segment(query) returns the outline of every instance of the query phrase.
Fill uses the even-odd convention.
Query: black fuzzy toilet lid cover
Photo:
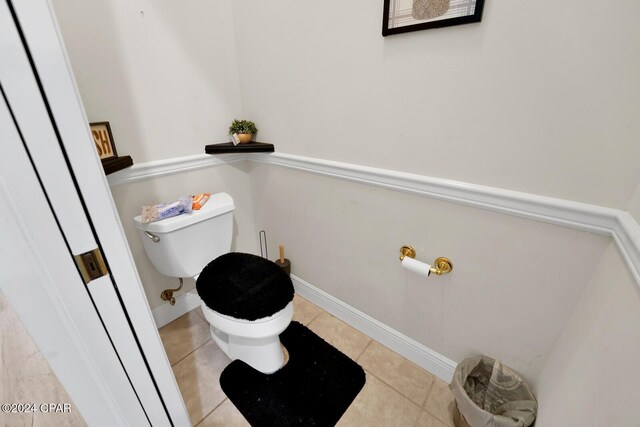
[[[270,261],[255,255],[243,253],[228,253],[217,258],[209,263],[203,270],[196,282],[197,291],[200,297],[209,308],[219,313],[240,319],[255,320],[271,316],[284,308],[293,299],[294,289],[290,278],[282,268]]]

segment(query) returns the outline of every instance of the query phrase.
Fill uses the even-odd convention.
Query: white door
[[[0,140],[3,144],[0,159],[0,208],[1,214],[0,230],[2,241],[0,252],[0,288],[14,309],[89,425],[150,425],[94,307],[92,297],[86,290],[74,263],[68,244],[58,225],[24,146],[2,91],[0,98]],[[105,286],[104,281],[94,285]]]
[[[3,252],[0,264],[0,286],[85,418],[92,425],[189,425],[189,419],[156,329],[115,210],[101,165],[94,150],[87,123],[49,5],[45,0],[20,1],[0,0],[0,116],[1,146],[0,159],[2,238],[9,236],[24,250]],[[88,260],[87,269],[96,271],[94,277],[83,280],[74,258]],[[38,280],[21,281],[31,267],[42,270]],[[44,331],[74,345],[61,348]],[[99,259],[100,255],[104,258],[104,269],[100,269]]]

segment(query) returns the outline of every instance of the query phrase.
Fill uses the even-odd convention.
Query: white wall
[[[638,126],[634,113],[640,108],[638,2],[624,0],[613,8],[602,2],[488,2],[482,23],[381,38],[382,2],[262,2],[243,0],[179,5],[168,2],[54,2],[89,119],[111,121],[119,151],[140,162],[201,152],[205,144],[225,140],[227,123],[239,114],[258,122],[260,140],[273,142],[279,151],[464,181],[622,208],[640,205],[632,196],[640,180]],[[610,240],[601,236],[471,208],[269,166],[227,166],[115,187],[114,197],[152,308],[160,305],[159,292],[175,283],[153,269],[130,222],[143,204],[169,200],[175,196],[202,191],[228,191],[237,202],[235,250],[257,251],[255,231],[266,228],[273,255],[277,244],[285,244],[296,275],[455,361],[476,353],[493,355],[524,374],[534,385]],[[424,262],[441,255],[452,258],[454,274],[423,281],[400,269],[397,251],[402,244],[413,244]]]
[[[611,426],[638,426],[637,405],[639,394],[640,372],[637,366],[640,355],[640,291],[615,246],[610,244],[589,285],[561,336],[538,382],[539,415],[537,426]]]
[[[523,374],[534,384],[564,325],[570,315],[610,240],[606,237],[483,210],[273,166],[260,165],[253,170],[251,187],[257,229],[266,228],[273,259],[278,244],[285,244],[287,257],[292,261],[292,272],[322,290],[455,361],[480,353],[498,358]],[[447,256],[453,261],[454,270],[450,275],[423,279],[401,268],[399,260],[399,248],[408,243],[417,249],[417,259],[431,263],[437,256]]]
[[[241,115],[241,104],[231,4],[228,0],[212,2],[198,0],[184,4],[165,0],[128,2],[115,0],[103,1],[52,0],[76,80],[89,121],[110,121],[119,154],[131,155],[135,163],[202,153],[206,144],[228,141],[227,129],[232,119]],[[141,205],[164,202],[188,194],[225,191],[230,193],[237,205],[236,218],[235,246],[238,250],[255,251],[255,241],[247,178],[242,165],[233,165],[151,180],[113,188],[113,196],[151,307],[156,307],[163,303],[158,296],[163,289],[176,287],[177,280],[160,275],[148,260],[131,219],[140,213]],[[194,288],[193,280],[186,280],[184,291]]]
[[[487,2],[482,23],[381,38],[382,2],[369,0],[309,2],[235,0],[233,6],[244,112],[260,127],[260,139],[275,143],[278,151],[464,181],[615,207],[624,209],[640,178],[637,112],[640,108],[640,25],[640,3],[634,0],[617,1],[615,7],[599,0],[552,2],[505,1]]]
[[[633,215],[638,222],[640,222],[640,185],[639,185],[635,193],[632,197],[630,203],[628,207],[629,212]]]
[[[160,274],[151,263],[144,250],[141,238],[133,224],[133,218],[140,214],[141,206],[171,200],[181,196],[205,192],[228,192],[233,198],[235,204],[233,242],[232,250],[236,251],[256,253],[258,249],[258,237],[254,226],[253,211],[248,172],[250,166],[243,162],[230,165],[221,165],[216,167],[124,185],[112,187],[112,192],[124,230],[151,308],[155,308],[165,302],[160,299],[160,294],[164,289],[177,287],[178,280]],[[189,291],[195,287],[195,282],[191,279],[186,279],[183,292]]]
[[[165,0],[142,0],[134,2],[111,0],[52,0],[89,121],[110,121],[118,153],[131,155],[135,163],[180,156],[202,153],[206,144],[228,141],[227,130],[232,119],[241,114],[241,105],[233,26],[229,0],[215,1],[197,0],[184,3]]]

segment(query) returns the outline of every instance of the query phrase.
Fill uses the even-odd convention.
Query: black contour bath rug
[[[298,322],[293,321],[280,336],[281,341],[289,354],[289,360],[283,368],[271,374],[263,374],[242,361],[236,360],[229,364],[221,374],[220,383],[225,393],[253,427],[262,427],[311,426],[322,427],[335,425],[363,387],[366,381],[364,370],[355,362]]]

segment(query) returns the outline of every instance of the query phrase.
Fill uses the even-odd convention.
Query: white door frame
[[[50,4],[46,0],[0,1],[0,79],[28,155],[40,178],[55,220],[64,234],[68,248],[75,255],[100,246],[111,275],[93,281],[88,286],[89,294],[128,375],[131,383],[127,386],[110,384],[111,378],[106,378],[103,387],[110,390],[117,402],[132,385],[152,425],[190,425],[189,418],[159,336],[116,211],[105,176],[94,148],[87,122]],[[20,301],[19,292],[7,297],[22,319],[33,316],[36,308]],[[25,219],[22,211],[13,209],[14,221],[24,224],[23,233],[27,233],[38,222],[37,218]],[[5,182],[16,182],[20,175],[20,169],[8,167],[1,171]],[[136,409],[120,410],[130,425],[144,425],[135,416]],[[67,375],[58,375],[75,401],[78,397]],[[20,196],[9,184],[5,189],[6,200],[13,200],[13,207]],[[49,254],[41,254],[35,245],[30,245],[33,256],[44,257],[43,262],[49,262]],[[91,352],[99,349],[90,340],[85,342]],[[68,306],[67,310],[80,312],[87,307]],[[64,276],[59,276],[51,285],[55,289]],[[33,336],[35,342],[40,346],[41,337]]]

